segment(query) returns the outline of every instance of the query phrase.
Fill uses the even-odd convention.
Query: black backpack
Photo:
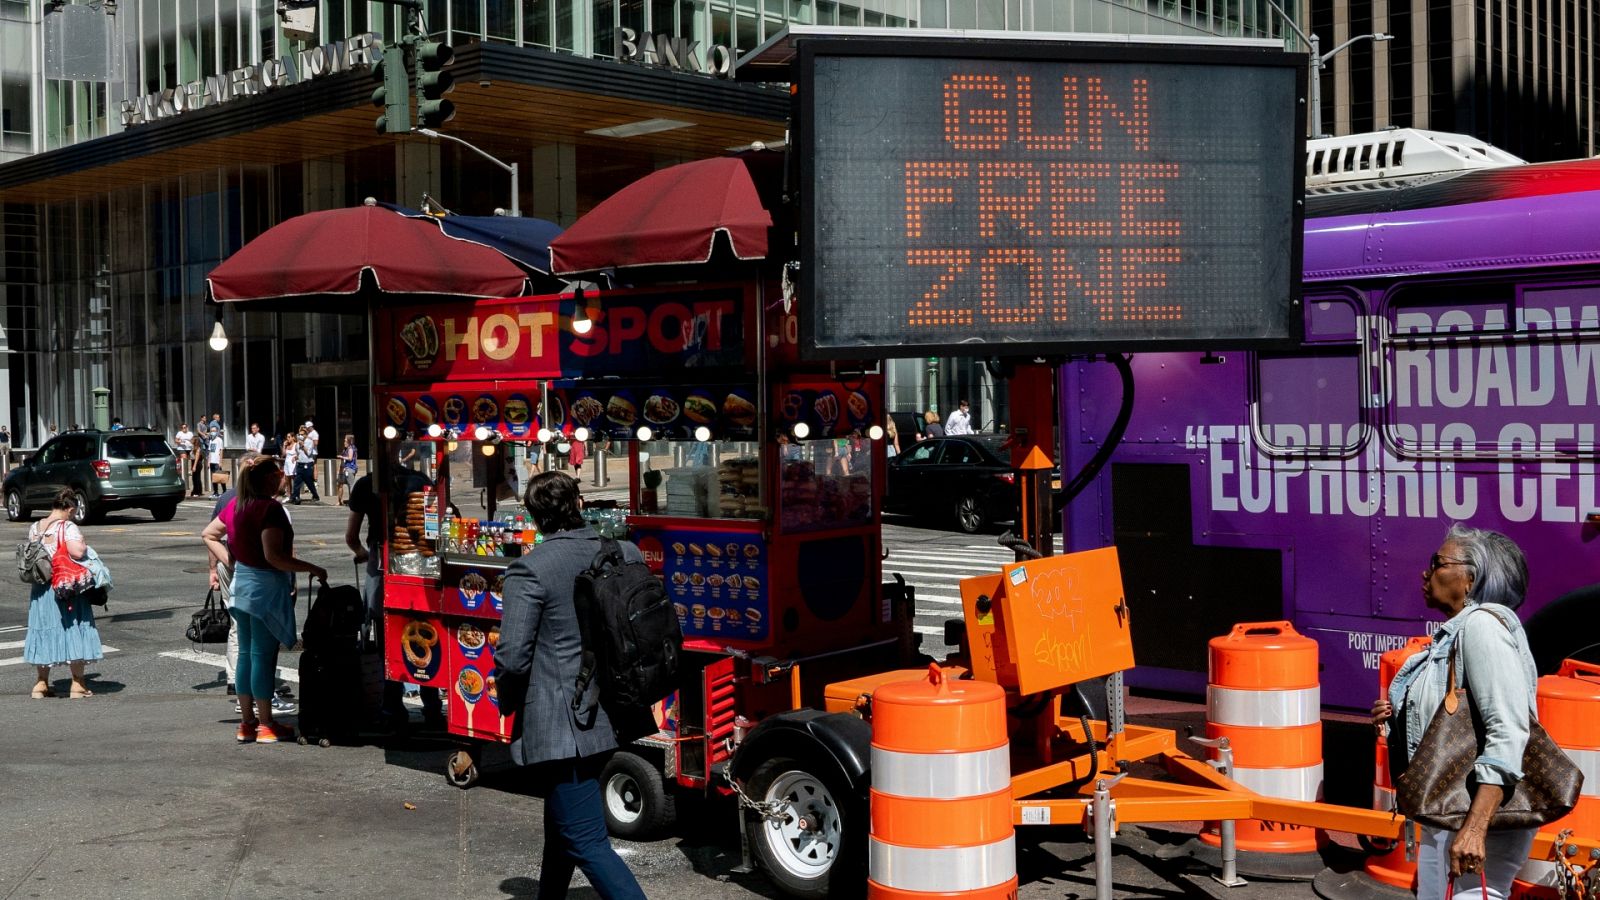
[[[627,562],[617,541],[602,537],[602,547],[588,569],[578,575],[575,585],[575,600],[583,647],[582,665],[575,684],[572,709],[580,710],[591,681],[598,679],[601,701],[609,706],[643,708],[661,700],[677,688],[678,663],[683,639],[677,615],[663,583],[643,561]]]

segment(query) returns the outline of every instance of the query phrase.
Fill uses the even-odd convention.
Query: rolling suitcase
[[[366,718],[361,647],[366,611],[359,587],[347,585],[329,585],[317,591],[302,633],[303,651],[300,658],[299,739],[301,743],[316,743],[325,747],[335,743],[347,743],[356,737],[359,724]]]

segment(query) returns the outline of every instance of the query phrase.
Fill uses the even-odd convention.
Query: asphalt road
[[[239,746],[231,738],[236,719],[212,647],[194,648],[182,633],[205,594],[204,553],[198,539],[211,505],[188,501],[171,523],[153,523],[142,512],[112,516],[85,532],[112,569],[117,587],[100,627],[108,655],[89,669],[95,698],[35,701],[27,697],[33,671],[20,660],[26,624],[26,587],[14,583],[0,613],[0,899],[67,897],[281,897],[317,894],[394,898],[505,897],[533,895],[542,836],[539,804],[505,760],[488,760],[481,784],[464,792],[447,784],[441,773],[450,742],[424,735],[357,747]],[[734,873],[740,861],[735,809],[721,801],[685,804],[676,835],[654,843],[618,845],[651,897],[724,898],[777,896],[760,876]],[[1128,830],[1119,841],[1115,867],[1118,897],[1310,897],[1309,886],[1255,885],[1230,891],[1210,881],[1207,869],[1185,855],[1183,836]],[[891,570],[900,569],[919,587],[919,626],[932,633],[951,612],[954,578],[970,567],[1009,558],[988,548],[994,535],[975,538],[901,524],[886,527]],[[1020,897],[1093,897],[1092,851],[1080,833],[1060,829],[1019,834]],[[299,551],[344,581],[355,577],[342,541],[344,511],[330,506],[293,507]],[[8,548],[23,536],[23,525],[3,523],[0,537]],[[57,670],[55,688],[65,695],[65,672]],[[296,656],[288,652],[281,662],[292,673]]]

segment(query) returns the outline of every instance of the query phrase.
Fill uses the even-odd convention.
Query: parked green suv
[[[161,433],[139,430],[69,432],[49,439],[29,461],[14,468],[2,483],[7,516],[12,521],[29,521],[35,509],[48,509],[58,491],[65,486],[75,491],[77,502],[72,518],[77,523],[96,521],[109,511],[131,508],[147,508],[157,522],[172,520],[186,490],[173,451]]]

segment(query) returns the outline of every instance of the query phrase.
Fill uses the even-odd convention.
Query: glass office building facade
[[[252,421],[269,428],[315,415],[324,431],[365,433],[365,325],[354,315],[224,311],[230,347],[219,354],[205,343],[216,313],[203,305],[205,274],[269,226],[300,213],[357,204],[368,196],[417,206],[425,194],[444,207],[480,215],[505,204],[503,172],[452,145],[372,135],[364,99],[372,84],[356,73],[326,90],[307,83],[278,88],[273,97],[307,97],[304,122],[260,122],[262,140],[227,144],[220,126],[239,100],[152,123],[122,124],[122,104],[303,50],[283,33],[273,0],[103,0],[84,6],[36,0],[0,0],[0,416],[22,446],[35,446],[49,429],[91,424],[91,389],[110,387],[112,415],[163,429],[221,412],[234,447]],[[617,81],[640,78],[638,67],[613,61],[619,30],[677,36],[746,53],[788,24],[1263,36],[1276,32],[1265,0],[793,0],[426,0],[426,30],[485,60],[457,95],[463,110],[448,130],[523,166],[523,212],[566,224],[621,185],[655,169],[750,140],[782,137],[783,116],[774,91],[685,73],[650,70],[654,83],[619,89]],[[318,41],[328,43],[369,31],[397,35],[399,14],[378,3],[323,1],[318,8]],[[701,121],[699,144],[675,134],[629,140],[594,136],[585,125],[659,116],[687,92]],[[917,408],[939,387],[918,367],[898,379],[896,409]],[[981,370],[947,365],[943,396],[988,385]],[[572,103],[595,122],[522,108],[543,103]],[[508,78],[543,93],[499,94]]]

